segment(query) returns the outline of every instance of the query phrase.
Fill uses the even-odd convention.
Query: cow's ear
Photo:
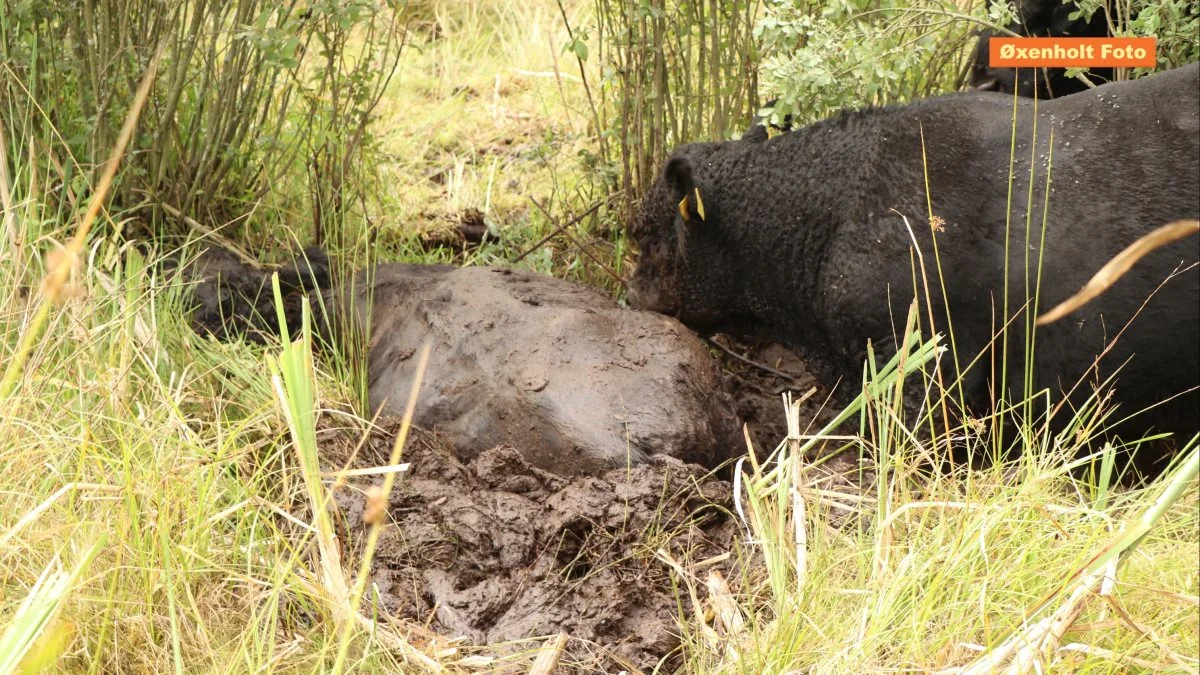
[[[694,180],[691,161],[684,157],[674,157],[669,160],[664,171],[664,178],[677,204],[679,213],[685,222],[692,224],[704,222],[706,218],[704,199],[701,188]]]

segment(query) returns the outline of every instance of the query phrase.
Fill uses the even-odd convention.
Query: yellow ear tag
[[[704,221],[705,219],[705,211],[702,199],[701,198],[699,188],[695,186],[694,190],[697,201],[697,210],[701,220]]]
[[[689,221],[688,201],[688,197],[685,195],[678,205],[678,209],[681,216],[685,222]]]

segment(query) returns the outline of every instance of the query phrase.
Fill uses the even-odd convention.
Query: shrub
[[[602,137],[601,154],[604,160],[619,167],[620,189],[633,199],[645,192],[671,147],[702,138],[727,138],[744,127],[758,103],[756,67],[757,52],[751,32],[760,3],[755,0],[709,0],[701,3],[682,0],[598,0],[595,30],[602,76],[595,106],[595,124]],[[590,30],[576,30],[568,47],[582,61],[588,59],[587,47]]]
[[[9,134],[13,157],[32,147],[48,160],[46,192],[67,198],[53,208],[72,210],[89,172],[107,157],[140,77],[160,44],[164,50],[162,68],[113,196],[114,209],[131,213],[148,230],[157,233],[230,224],[232,233],[249,235],[245,220],[251,213],[275,223],[290,211],[310,210],[314,215],[311,236],[319,242],[328,226],[341,227],[345,210],[369,182],[371,140],[365,125],[395,65],[404,35],[397,0],[366,0],[271,3],[260,0],[209,2],[202,0],[99,0],[95,2],[3,0],[0,15],[0,91],[7,103],[0,111],[0,122]],[[308,186],[287,180],[290,175],[304,175],[307,166]]]
[[[753,30],[763,54],[760,74],[766,90],[778,97],[777,103],[764,113],[777,125],[789,114],[798,125],[814,121],[846,107],[893,104],[962,88],[978,29],[1004,27],[1016,21],[1015,8],[1000,1],[993,4],[969,0],[766,0],[765,11]],[[1169,68],[1200,60],[1200,6],[1187,0],[1078,0],[1081,15],[1090,16],[1107,2],[1113,35],[1158,37],[1159,68]],[[1147,75],[1151,69],[1137,69],[1131,76]]]
[[[760,73],[766,89],[779,97],[769,117],[777,125],[789,114],[799,125],[823,118],[845,107],[887,104],[935,94],[961,85],[973,37],[983,19],[979,9],[968,15],[951,0],[826,0],[819,2],[801,2],[794,0],[766,0],[766,12],[754,29],[764,55]]]

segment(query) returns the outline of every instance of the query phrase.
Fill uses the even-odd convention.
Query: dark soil
[[[527,672],[535,649],[549,636],[565,631],[570,637],[558,673],[594,673],[676,671],[680,664],[679,611],[691,612],[690,601],[654,550],[665,547],[676,560],[695,562],[736,550],[739,525],[731,513],[732,485],[705,468],[666,457],[593,476],[563,476],[536,468],[512,445],[497,445],[465,460],[434,433],[414,429],[402,459],[412,466],[398,481],[390,503],[391,526],[384,530],[371,572],[380,612],[426,626],[439,636],[465,638],[462,646],[497,659],[489,672]],[[787,435],[780,393],[819,387],[802,409],[802,428],[813,418],[811,433],[833,413],[819,408],[825,393],[794,355],[775,344],[735,344],[722,336],[717,339],[747,360],[797,376],[786,378],[722,353],[722,378],[734,386],[736,411],[747,421],[760,454],[771,450]],[[353,560],[362,547],[364,492],[376,479],[360,479],[338,494]],[[819,471],[827,487],[857,493],[856,457],[823,458]],[[350,466],[386,465],[397,424],[389,422],[390,431],[374,434]],[[345,466],[356,440],[349,433],[323,432],[324,458],[331,470]],[[729,570],[734,559],[713,566],[735,583],[741,572]]]
[[[570,637],[559,671],[587,673],[650,670],[664,658],[678,660],[678,603],[666,565],[653,557],[658,546],[668,550],[677,561],[697,561],[729,551],[737,529],[726,513],[731,497],[731,484],[708,476],[706,469],[667,458],[595,476],[562,477],[533,468],[514,447],[499,445],[463,462],[430,434],[416,430],[409,440],[402,460],[412,465],[399,479],[389,505],[393,524],[383,532],[372,571],[379,611],[425,625],[442,637],[464,637],[469,645],[490,645],[481,652],[498,658],[495,672],[528,672],[532,651],[547,637],[565,631]],[[375,479],[358,479],[336,496],[344,516],[351,561],[362,546],[367,528],[362,524],[363,492]],[[332,469],[343,466],[356,441],[348,432],[323,432],[324,459]],[[385,464],[393,441],[391,433],[378,433],[368,441],[353,466]]]
[[[421,237],[420,244],[423,249],[428,251],[437,248],[447,248],[459,254],[478,247],[489,235],[489,229],[484,214],[473,207],[458,214],[457,221],[453,226],[428,233]]]
[[[797,356],[774,344],[738,344],[718,335],[727,352],[710,347],[670,317],[623,309],[595,290],[546,277],[500,269],[386,265],[377,268],[370,286],[374,299],[368,370],[370,404],[392,420],[401,412],[414,378],[416,354],[427,339],[435,346],[403,459],[412,466],[398,480],[372,569],[374,607],[363,610],[425,626],[443,638],[463,637],[457,648],[497,657],[494,672],[528,672],[532,652],[546,637],[563,632],[571,636],[558,673],[677,670],[681,663],[678,616],[693,610],[667,565],[654,555],[660,548],[685,564],[732,551],[739,529],[730,508],[729,460],[747,451],[738,422],[744,420],[759,456],[768,455],[787,434],[780,393],[816,391],[802,407],[802,433],[815,433],[831,413],[820,408],[827,394]],[[265,270],[219,256],[203,259],[191,277],[197,280],[195,326],[225,339],[271,332],[274,311]],[[358,438],[353,432],[322,430],[322,459],[327,469],[385,465],[397,424],[386,421],[351,460]],[[336,495],[343,517],[347,567],[353,569],[364,545],[363,495],[378,477],[356,478]],[[326,262],[317,254],[312,266],[280,271],[289,321],[299,315],[299,290],[330,283]],[[365,288],[323,292],[324,306],[358,319]],[[820,467],[836,488],[856,490],[848,475],[857,462],[838,457]],[[725,569],[731,583],[742,575]]]
[[[795,401],[808,394],[801,406],[799,431],[803,435],[815,435],[840,411],[830,399],[830,389],[817,379],[801,357],[777,343],[748,340],[738,340],[726,335],[717,335],[711,341],[721,346],[714,350],[721,363],[721,378],[726,389],[731,392],[735,412],[746,425],[758,456],[766,456],[788,435],[782,395],[790,391]],[[848,481],[845,476],[857,473],[858,455],[849,453],[838,453],[835,443],[820,444],[806,459],[817,464],[827,479],[857,491],[857,481]]]

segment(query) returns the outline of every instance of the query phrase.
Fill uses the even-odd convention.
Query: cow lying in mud
[[[1042,103],[1034,116],[1033,101],[1019,101],[1011,179],[1009,165],[1013,136],[1013,99],[986,92],[953,94],[900,106],[850,112],[762,142],[707,142],[682,146],[672,154],[628,231],[641,253],[629,296],[633,306],[673,314],[698,331],[759,335],[804,351],[830,382],[840,377],[843,396],[851,394],[861,377],[867,340],[878,349],[901,333],[914,293],[913,245],[921,252],[928,274],[932,308],[937,330],[945,332],[947,304],[961,363],[990,348],[1004,308],[1006,269],[1010,316],[1020,312],[1025,298],[1037,294],[1040,308],[1051,307],[1080,288],[1097,269],[1138,237],[1171,220],[1200,217],[1200,65],[1195,65]],[[1033,385],[1059,398],[1079,380],[1103,380],[1120,370],[1116,384],[1117,420],[1154,405],[1131,421],[1134,433],[1154,427],[1189,435],[1200,428],[1200,281],[1197,240],[1191,237],[1153,253],[1103,295],[1066,320],[1037,329]],[[1008,340],[1007,400],[1019,400],[1028,314],[1013,321]],[[968,405],[977,411],[989,407],[994,380],[987,367],[1002,355],[987,353],[963,380]],[[1093,391],[1085,382],[1068,399],[1076,407]],[[944,283],[938,281],[933,237]],[[926,178],[934,217],[928,218]],[[1050,172],[1050,195],[1043,193]]]
[[[1092,87],[1075,77],[1068,77],[1065,68],[992,68],[989,64],[989,48],[991,37],[1007,37],[1011,33],[1025,37],[1101,38],[1109,36],[1109,19],[1104,7],[1100,8],[1089,18],[1071,16],[1080,10],[1076,3],[1059,0],[1018,0],[1014,3],[1019,20],[1004,27],[1007,32],[987,30],[981,33],[972,58],[969,85],[976,89],[1026,97],[1035,97],[1045,100],[1084,91]],[[1097,67],[1089,69],[1084,75],[1094,86],[1112,81],[1115,74],[1114,68]],[[988,0],[989,7],[997,0]]]
[[[367,373],[371,412],[401,415],[414,380],[418,352],[427,340],[434,346],[414,417],[415,424],[435,433],[465,461],[502,443],[516,447],[533,466],[560,474],[592,474],[665,455],[712,468],[743,446],[733,411],[719,379],[717,365],[700,340],[676,320],[656,314],[623,309],[598,291],[549,277],[503,269],[387,264],[357,275],[346,291],[325,291],[313,306],[324,306],[332,326],[344,325],[344,318],[365,326],[368,294],[373,297]],[[193,269],[198,307],[193,325],[227,339],[235,334],[277,331],[268,273],[211,251]],[[323,289],[331,286],[327,262],[317,253],[306,264],[279,270],[290,324],[298,316],[300,289],[310,280]]]

